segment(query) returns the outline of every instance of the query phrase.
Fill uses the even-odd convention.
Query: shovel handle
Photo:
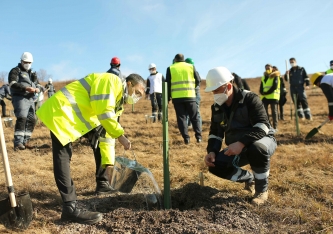
[[[326,120],[317,127],[317,129],[319,129],[325,124],[331,120],[327,118]]]
[[[6,179],[7,184],[8,188],[10,201],[11,203],[11,207],[15,207],[17,206],[15,197],[12,179],[10,169],[8,157],[6,147],[2,122],[1,116],[0,118],[0,138],[1,144],[2,156],[4,168]]]

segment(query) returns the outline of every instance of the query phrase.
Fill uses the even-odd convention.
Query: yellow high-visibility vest
[[[275,89],[273,93],[265,95],[261,95],[261,99],[266,98],[266,99],[270,99],[279,100],[280,96],[280,79],[281,78],[277,77],[278,81],[278,85],[276,89]],[[275,78],[268,78],[265,84],[265,76],[262,76],[261,83],[262,81],[263,87],[263,92],[266,92],[273,86],[273,82]]]
[[[194,73],[194,69],[193,65],[183,62],[177,62],[170,66],[171,80],[171,95],[172,99],[179,98],[189,98],[196,97],[195,94],[195,84]]]
[[[105,138],[117,138],[125,132],[117,121],[117,117],[123,112],[123,87],[121,81],[117,76],[110,73],[93,73],[83,78],[67,85],[52,96],[40,107],[36,113],[39,119],[47,126],[63,145],[73,142],[85,134],[101,124],[105,129],[107,133]],[[112,151],[111,145],[114,149],[114,140],[104,140],[100,139],[100,146],[110,147],[109,149],[101,149],[101,153],[104,150],[104,156],[102,155],[102,161],[106,164],[112,164],[112,157],[114,159],[114,155],[109,156],[107,152]]]

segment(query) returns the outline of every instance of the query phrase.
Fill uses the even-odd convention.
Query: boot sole
[[[93,224],[98,222],[102,220],[103,216],[101,214],[101,216],[95,219],[83,221],[81,220],[77,220],[74,218],[65,218],[61,217],[61,220],[67,222],[72,222],[84,224]]]

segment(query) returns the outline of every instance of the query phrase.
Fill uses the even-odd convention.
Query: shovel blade
[[[15,207],[11,207],[10,200],[9,198],[8,198],[4,200],[0,201],[0,223],[4,225],[6,228],[14,230],[23,230],[27,229],[30,224],[32,220],[33,215],[33,211],[32,204],[29,193],[23,193],[21,194],[16,196],[16,200],[17,206]]]
[[[306,136],[305,139],[309,139],[319,132],[318,128],[316,128],[312,129]]]

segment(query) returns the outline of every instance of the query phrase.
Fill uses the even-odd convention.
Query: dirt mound
[[[259,216],[247,209],[248,202],[234,196],[225,191],[221,191],[208,187],[203,187],[195,183],[190,183],[181,188],[172,191],[171,197],[172,209],[166,210],[145,210],[137,194],[115,194],[101,198],[92,197],[80,202],[88,209],[95,209],[104,213],[104,220],[95,225],[67,224],[60,221],[55,222],[57,231],[61,233],[178,233],[213,233],[217,232],[228,233],[261,233],[268,232],[266,225],[261,221]]]

